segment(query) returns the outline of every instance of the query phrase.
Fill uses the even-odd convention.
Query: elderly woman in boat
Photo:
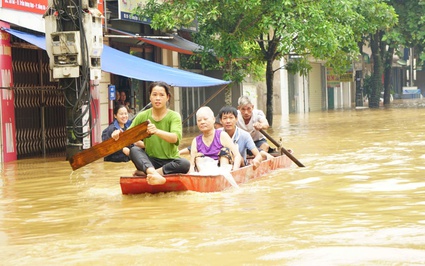
[[[207,157],[216,161],[216,165],[223,167],[226,165],[230,165],[232,170],[240,169],[242,158],[237,147],[233,143],[229,135],[221,129],[215,129],[214,127],[215,119],[213,111],[208,107],[202,107],[196,112],[197,125],[202,134],[201,134],[193,139],[191,147],[191,158],[190,156],[191,167],[189,172],[192,172],[196,170],[201,171],[200,164],[203,160],[202,158]]]
[[[180,173],[187,173],[190,167],[190,163],[187,159],[179,157],[178,150],[178,146],[182,137],[182,123],[180,114],[172,110],[168,109],[167,104],[170,98],[170,86],[164,82],[154,82],[149,86],[150,100],[152,104],[152,108],[141,112],[133,119],[129,129],[148,120],[150,121],[146,132],[151,136],[144,139],[145,150],[135,146],[130,149],[130,158],[137,169],[134,175],[146,176],[148,184],[153,185],[165,184],[166,180],[163,176],[167,174]]]

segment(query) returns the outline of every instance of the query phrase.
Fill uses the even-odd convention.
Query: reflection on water
[[[425,265],[425,183],[423,176],[425,165],[425,108],[394,109],[338,111],[291,115],[288,119],[275,116],[273,129],[268,132],[278,141],[281,137],[285,148],[293,148],[296,158],[307,167],[299,169],[295,164],[289,169],[276,171],[260,179],[220,193],[206,193],[186,192],[151,195],[122,196],[119,185],[119,176],[133,173],[132,163],[105,163],[100,160],[73,172],[68,163],[61,158],[24,160],[2,164],[0,186],[0,250],[2,254],[2,265],[142,265],[371,265]],[[192,128],[186,131],[180,147],[186,147],[197,131]]]

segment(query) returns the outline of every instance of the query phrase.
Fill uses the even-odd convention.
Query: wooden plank
[[[145,121],[145,122],[125,131],[120,133],[119,138],[117,141],[111,138],[96,145],[88,149],[82,151],[76,154],[70,158],[69,162],[73,170],[76,170],[90,163],[113,153],[120,150],[125,147],[150,136],[147,132],[147,127],[150,121]]]

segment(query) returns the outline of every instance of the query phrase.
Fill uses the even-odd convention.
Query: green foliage
[[[388,3],[391,1],[377,0],[359,0],[355,7],[356,12],[359,14],[358,20],[356,22],[356,34],[361,37],[357,41],[363,45],[367,44],[371,46],[373,63],[374,65],[372,74],[370,78],[370,84],[366,84],[366,93],[370,96],[369,107],[379,107],[379,100],[382,89],[382,80],[383,70],[386,65],[386,59],[389,58],[388,51],[392,51],[391,46],[395,44],[390,41],[391,37],[391,29],[397,24],[397,15],[392,7]],[[365,81],[368,83],[369,79]]]
[[[294,59],[290,60],[286,63],[285,68],[288,72],[292,74],[296,74],[298,73],[301,75],[307,75],[308,73],[312,68],[311,64],[305,58],[301,58],[299,59]]]
[[[395,44],[402,48],[406,47],[413,48],[415,52],[414,56],[418,59],[418,65],[422,65],[425,59],[425,5],[424,1],[412,0],[399,1],[391,0],[390,3],[398,14],[399,22],[395,28],[393,29],[389,38]]]
[[[167,31],[187,27],[197,21],[199,31],[193,34],[194,41],[205,47],[203,52],[197,54],[184,62],[189,66],[194,64],[205,69],[219,69],[224,71],[226,80],[242,81],[245,76],[254,72],[256,77],[261,77],[261,71],[266,69],[268,97],[267,102],[271,110],[272,101],[273,71],[269,66],[275,61],[294,53],[305,57],[288,63],[285,68],[292,73],[306,74],[310,69],[308,59],[313,58],[325,61],[337,71],[344,71],[359,54],[358,43],[364,42],[368,35],[380,31],[387,33],[398,20],[393,8],[386,3],[396,1],[384,0],[175,0],[158,3],[154,0],[149,0],[147,4],[138,8],[133,12],[144,18],[151,18],[151,28]],[[387,40],[399,38],[396,33],[383,35]],[[418,36],[425,33],[417,31]],[[270,114],[268,108],[267,113],[268,119]]]
[[[425,6],[423,0],[389,0],[385,1],[371,0],[362,0],[357,7],[357,12],[363,17],[365,22],[372,22],[371,24],[365,23],[363,27],[365,31],[361,32],[367,41],[372,44],[374,43],[378,49],[372,56],[375,64],[382,65],[382,68],[376,68],[372,74],[373,78],[373,83],[372,90],[370,94],[377,101],[382,88],[381,78],[383,73],[383,69],[389,70],[392,66],[392,61],[393,53],[402,56],[403,48],[414,48],[414,57],[418,59],[418,66],[422,65],[425,59],[424,51],[425,45]],[[389,81],[386,75],[385,80],[386,87],[384,90],[386,94],[390,93]],[[373,104],[378,107],[378,102]]]
[[[360,20],[352,1],[344,0],[318,0],[314,1],[264,0],[178,0],[159,3],[151,0],[144,6],[138,7],[134,12],[144,18],[151,18],[151,26],[155,29],[168,30],[188,26],[196,20],[199,24],[200,31],[194,34],[195,41],[203,46],[206,51],[213,51],[218,61],[214,62],[209,59],[198,59],[202,67],[224,69],[231,80],[239,80],[250,71],[263,68],[264,62],[268,60],[277,60],[291,52],[310,56],[320,59],[332,61],[335,67],[347,68],[347,63],[357,56],[357,42],[360,38],[352,26]],[[200,55],[208,57],[207,52]],[[299,68],[300,71],[308,68]]]

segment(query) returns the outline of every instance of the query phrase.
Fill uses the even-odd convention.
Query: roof
[[[101,58],[101,68],[103,71],[127,77],[145,81],[164,81],[172,86],[185,87],[205,87],[223,85],[231,82],[210,77],[179,69],[166,66],[125,53],[104,44]],[[46,41],[44,35],[37,35],[20,31],[13,29],[1,28],[5,31],[38,47],[46,51]]]
[[[198,52],[202,50],[202,46],[188,40],[187,40],[176,34],[168,34],[160,36],[142,36],[135,34],[112,28],[109,27],[108,29],[113,32],[121,34],[122,36],[126,36],[137,39],[141,41],[161,48],[170,50],[185,54],[189,54],[190,55],[194,53],[194,52]],[[112,35],[108,37],[113,37]]]

